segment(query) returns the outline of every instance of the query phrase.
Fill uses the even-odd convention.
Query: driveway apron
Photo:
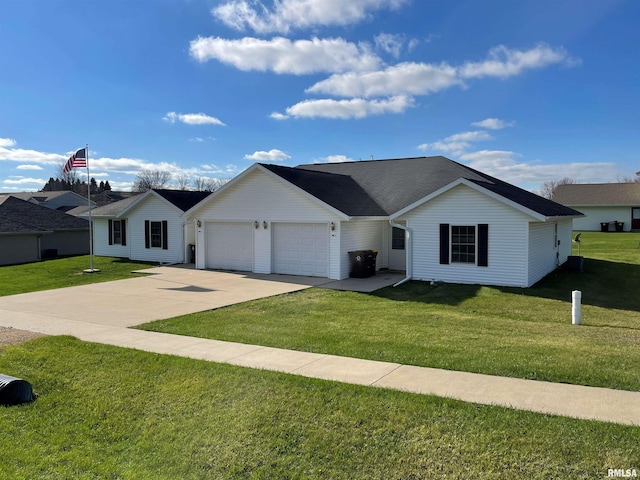
[[[326,278],[301,277],[282,275],[262,275],[199,270],[176,267],[157,267],[139,271],[146,274],[137,278],[0,297],[0,322],[26,314],[50,320],[67,320],[122,327],[129,327],[156,320],[203,311],[261,298],[297,291],[328,282]]]

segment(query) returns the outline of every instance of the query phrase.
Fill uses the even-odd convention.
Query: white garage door
[[[328,277],[329,257],[329,236],[327,224],[300,224],[274,223],[273,228],[273,269],[275,273],[307,276]]]
[[[207,223],[206,230],[206,243],[207,247],[206,256],[206,268],[243,271],[252,271],[253,267],[253,231],[252,224],[248,223]]]

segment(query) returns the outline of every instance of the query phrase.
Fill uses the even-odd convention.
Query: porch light
[[[259,223],[256,219],[254,222],[254,226],[256,230],[257,229],[259,228]]]
[[[335,222],[331,221],[330,223],[330,227],[331,231],[335,231],[336,227]]]
[[[201,220],[197,220],[197,222],[196,223],[198,228],[200,228],[202,225]]]
[[[263,229],[265,229],[265,231],[268,227],[268,223],[265,221],[263,221]]]

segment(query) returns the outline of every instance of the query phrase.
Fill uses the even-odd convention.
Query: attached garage
[[[327,223],[273,223],[273,273],[307,276],[324,277],[329,277],[329,235]]]
[[[244,271],[253,271],[253,228],[252,223],[212,222],[206,224],[206,268],[213,269]]]

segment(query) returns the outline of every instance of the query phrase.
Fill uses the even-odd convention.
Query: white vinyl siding
[[[206,205],[196,212],[195,216],[206,221],[237,221],[242,220],[264,222],[284,222],[327,223],[336,219],[335,215],[286,182],[274,178],[266,173],[256,170],[238,181],[228,189],[209,199]]]
[[[253,271],[253,224],[246,223],[210,223],[206,224],[206,268],[215,269],[246,271]]]
[[[531,286],[553,271],[559,266],[566,262],[569,255],[571,255],[572,243],[572,222],[570,218],[569,220],[563,220],[556,222],[542,223],[536,222],[530,224],[529,237],[529,256],[528,285]],[[556,234],[555,225],[557,225],[557,236]]]
[[[273,273],[322,277],[329,277],[329,227],[325,224],[310,224],[298,223],[294,224],[284,223],[273,223]]]
[[[631,227],[632,213],[632,206],[623,206],[617,207],[613,206],[607,207],[588,207],[574,206],[573,208],[583,213],[586,217],[578,217],[573,220],[573,229],[577,231],[601,231],[601,222],[621,221],[624,222],[623,231],[630,231]]]
[[[185,248],[184,241],[182,212],[164,199],[152,194],[148,196],[131,211],[127,219],[126,229],[128,238],[126,248],[130,248],[130,258],[134,260],[149,261],[164,263],[182,263],[184,259]],[[167,249],[159,248],[145,248],[145,221],[154,222],[167,221]]]
[[[93,218],[94,232],[93,231],[94,253],[97,256],[109,256],[114,257],[129,258],[130,253],[129,234],[130,236],[129,228],[126,228],[127,241],[127,245],[115,244],[109,246],[109,230],[108,226],[109,220],[105,218]],[[143,248],[144,246],[144,237],[143,239]]]
[[[342,223],[341,236],[341,264],[340,279],[348,278],[350,271],[350,262],[348,254],[349,251],[364,250],[374,250],[378,251],[378,256],[376,259],[376,270],[387,267],[385,256],[381,256],[380,253],[385,246],[383,240],[385,237],[385,231],[389,225],[387,221],[369,220],[358,220]]]
[[[573,224],[572,219],[558,221],[558,239],[560,242],[559,249],[559,260],[560,266],[567,261],[568,256],[572,255]]]
[[[556,254],[558,251],[554,244],[555,236],[555,223],[531,223],[529,231],[529,262],[528,285],[532,285],[541,279],[556,268],[558,260]]]
[[[459,185],[404,215],[401,220],[406,220],[413,233],[412,246],[413,265],[412,278],[425,281],[435,280],[456,283],[514,286],[527,286],[527,258],[528,224],[531,217],[499,201],[463,185]],[[488,225],[488,266],[483,267],[472,264],[456,263],[441,265],[439,255],[440,235],[439,224],[460,225],[477,225],[482,223]]]

